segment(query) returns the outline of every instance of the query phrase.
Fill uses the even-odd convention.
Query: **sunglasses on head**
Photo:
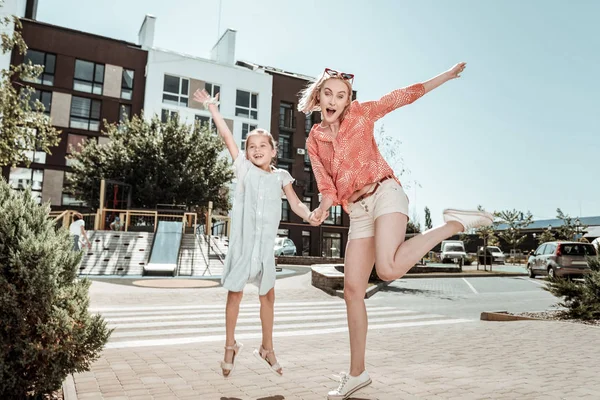
[[[329,68],[325,68],[325,73],[330,76],[333,77],[339,77],[339,78],[353,82],[354,76],[354,74],[351,74],[338,71]]]

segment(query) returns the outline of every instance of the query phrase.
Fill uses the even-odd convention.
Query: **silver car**
[[[529,257],[527,268],[529,272],[529,276],[533,278],[537,275],[546,275],[550,277],[580,277],[590,272],[587,257],[592,256],[596,256],[597,252],[593,244],[576,242],[547,242],[539,246],[532,256]]]
[[[296,254],[296,247],[293,241],[288,238],[280,237],[275,238],[274,255],[277,256],[290,256],[288,255],[295,256]]]

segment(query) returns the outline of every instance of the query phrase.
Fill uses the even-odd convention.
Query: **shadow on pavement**
[[[458,299],[455,297],[442,296],[441,292],[437,291],[429,290],[418,289],[402,288],[394,286],[389,285],[381,289],[381,292],[393,292],[412,295],[419,295],[429,297],[435,297],[441,299],[454,301]]]

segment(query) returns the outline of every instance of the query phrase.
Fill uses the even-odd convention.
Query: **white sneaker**
[[[451,209],[446,209],[443,213],[444,221],[446,222],[455,221],[460,223],[464,228],[463,232],[473,228],[488,226],[493,225],[494,216],[490,213],[483,211],[475,211]]]
[[[357,377],[352,376],[349,374],[342,372],[340,375],[340,383],[337,389],[329,392],[328,395],[328,400],[345,400],[358,390],[367,386],[372,382],[366,370]]]

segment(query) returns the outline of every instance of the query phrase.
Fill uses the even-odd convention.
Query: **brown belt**
[[[355,203],[365,199],[369,197],[375,193],[381,184],[385,181],[389,179],[393,179],[393,176],[390,175],[383,178],[377,182],[372,190],[359,196],[354,202]]]

